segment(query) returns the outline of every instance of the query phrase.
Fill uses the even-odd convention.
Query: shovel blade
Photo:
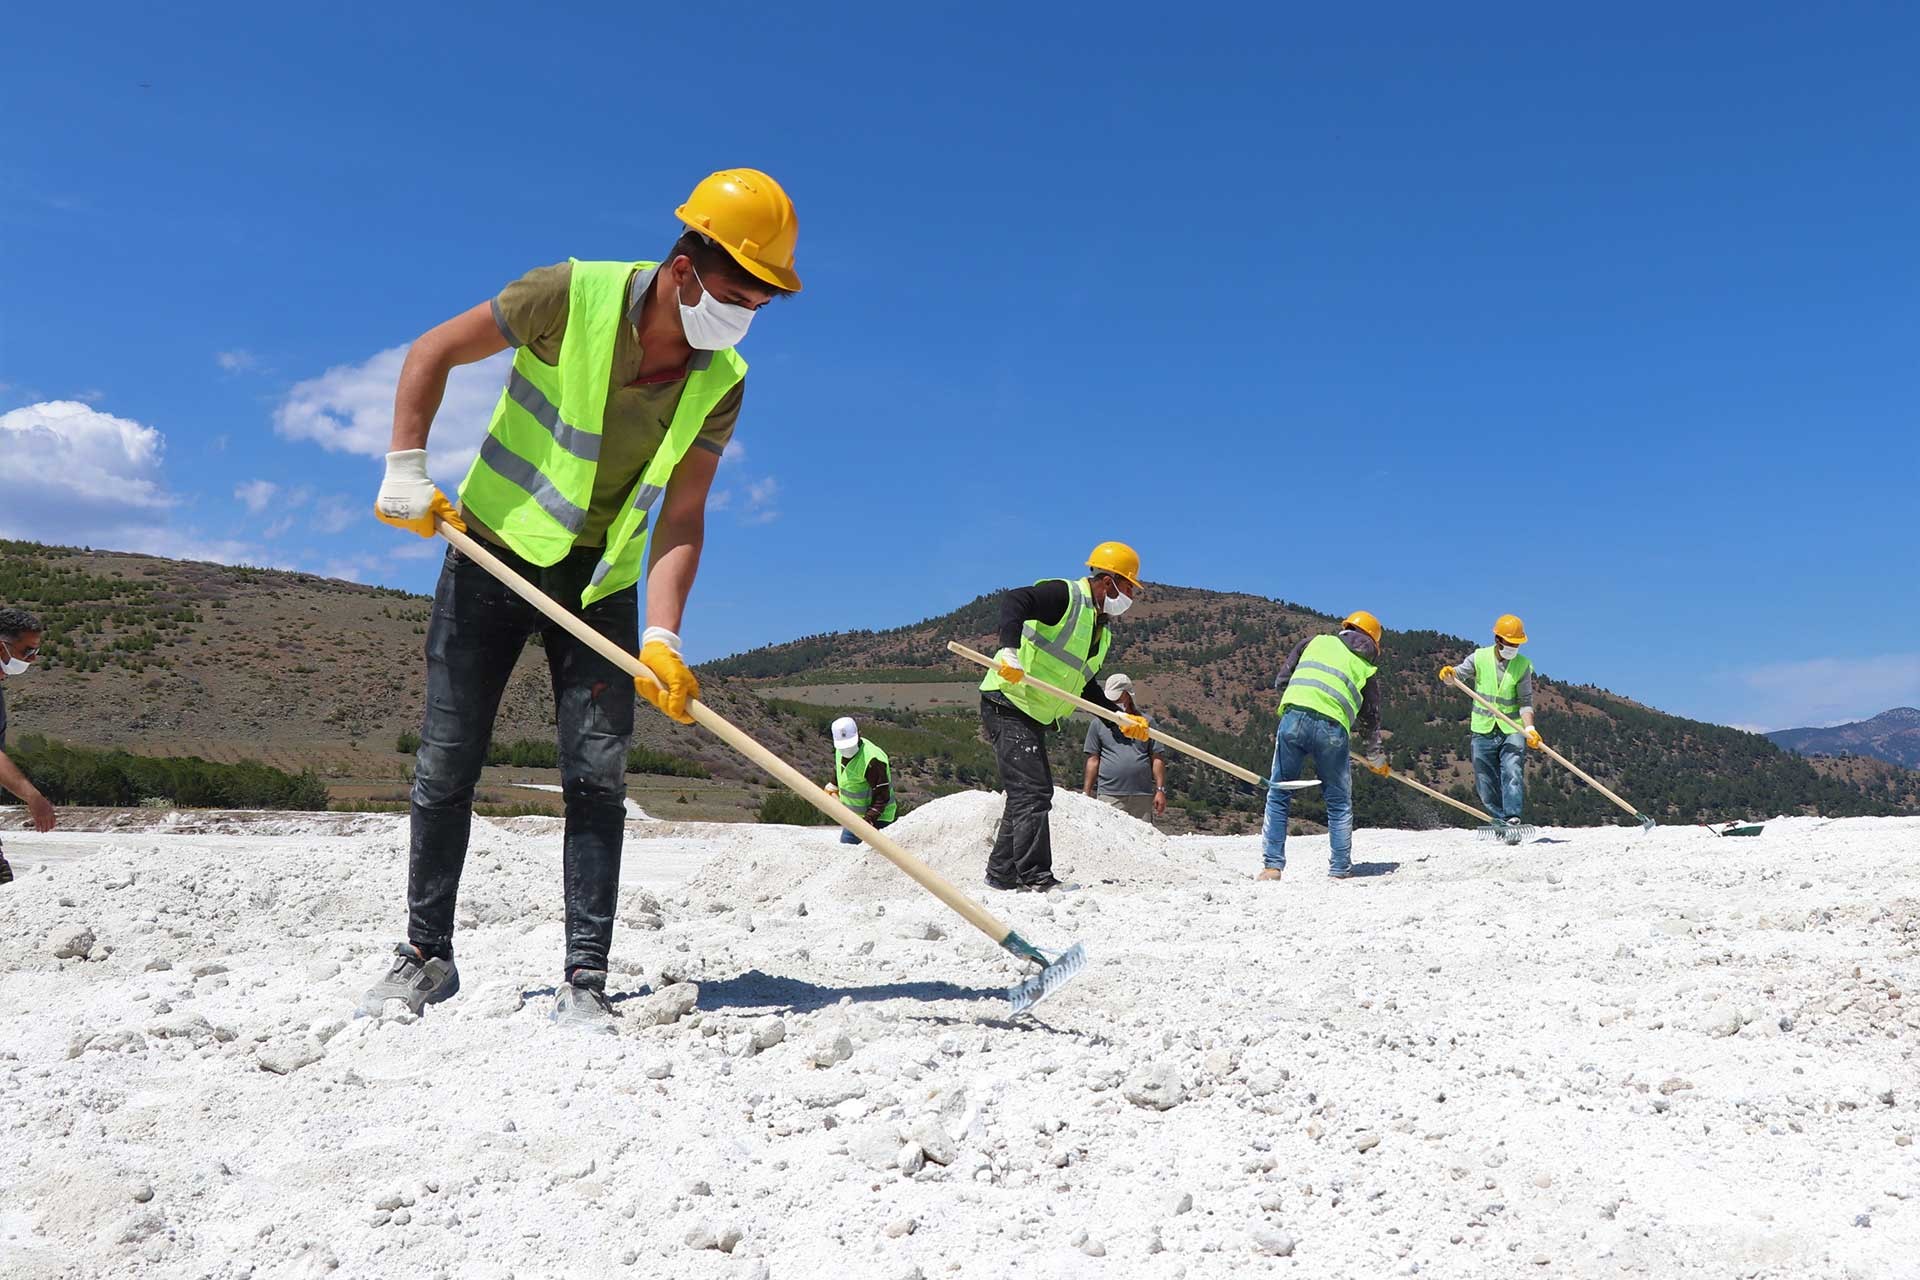
[[[1029,1010],[1063,986],[1085,967],[1088,961],[1083,944],[1077,943],[1048,962],[1040,972],[1007,989],[1007,995],[1012,1015],[1018,1015]]]

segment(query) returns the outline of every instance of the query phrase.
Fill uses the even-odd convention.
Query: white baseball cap
[[[860,740],[860,734],[855,720],[850,717],[841,717],[833,722],[831,729],[832,740],[836,749],[847,750],[857,747]]]
[[[1133,688],[1133,682],[1127,674],[1117,673],[1107,678],[1104,684],[1104,690],[1106,697],[1110,700],[1116,700],[1121,692],[1130,692]]]

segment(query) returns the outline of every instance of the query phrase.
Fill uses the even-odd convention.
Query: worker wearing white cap
[[[1137,741],[1122,735],[1110,722],[1098,717],[1091,718],[1083,749],[1087,755],[1084,792],[1137,818],[1148,822],[1165,813],[1166,801],[1164,750],[1157,741]],[[1140,715],[1133,697],[1133,683],[1128,675],[1117,672],[1106,679],[1102,688],[1108,699],[1130,715]]]
[[[877,745],[863,738],[854,719],[842,716],[832,723],[831,732],[835,753],[837,795],[843,804],[860,812],[867,822],[878,829],[892,823],[897,815],[897,802],[894,796],[888,754]],[[849,830],[842,829],[840,837],[842,843],[857,844],[860,839]]]

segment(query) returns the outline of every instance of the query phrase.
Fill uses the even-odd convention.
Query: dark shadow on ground
[[[803,980],[766,974],[758,969],[728,979],[700,983],[699,1008],[770,1007],[798,1013],[815,1011],[838,1003],[844,997],[860,1003],[900,999],[924,1001],[960,1000],[965,1001],[1006,1001],[1006,988],[967,987],[944,981],[933,980],[852,986],[824,986]]]
[[[1399,862],[1356,862],[1351,865],[1352,878],[1368,878],[1389,875],[1399,870],[1403,864]]]
[[[1556,845],[1563,844],[1572,843],[1571,839],[1561,838],[1539,837],[1530,841],[1523,841],[1524,844]]]

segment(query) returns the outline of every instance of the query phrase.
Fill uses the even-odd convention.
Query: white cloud
[[[1894,653],[1859,657],[1827,657],[1744,668],[1734,673],[1734,682],[1745,690],[1741,719],[1781,728],[1824,726],[1861,720],[1898,705],[1920,705],[1920,653]]]
[[[255,367],[258,363],[256,355],[245,348],[215,352],[214,358],[217,365],[225,372],[234,373],[246,371]]]
[[[276,483],[263,479],[256,479],[237,486],[234,491],[234,497],[251,512],[257,514],[263,512],[272,502],[280,487]]]
[[[0,454],[7,462],[0,470],[0,534],[60,544],[134,551],[174,558],[287,567],[283,559],[252,543],[208,535],[198,529],[173,523],[174,513],[184,505],[166,486],[163,471],[165,440],[157,429],[70,401],[46,401],[0,414]]]
[[[341,495],[331,495],[323,499],[316,505],[311,526],[317,531],[326,534],[338,534],[349,528],[362,519],[372,520],[372,500],[358,505]]]
[[[736,436],[731,438],[725,447],[721,457],[720,466],[725,467],[736,466],[743,462],[747,455],[747,448],[744,441]]]
[[[375,459],[384,458],[391,437],[394,391],[407,350],[405,345],[384,350],[359,363],[332,367],[319,376],[295,384],[274,414],[276,430],[289,439],[313,441],[328,449]],[[435,420],[429,451],[435,476],[449,491],[478,451],[511,362],[511,351],[504,351],[479,363],[455,368],[449,376],[446,392]]]
[[[15,527],[49,517],[81,517],[88,512],[123,515],[128,510],[155,512],[173,505],[174,500],[164,489],[160,475],[165,442],[159,430],[97,410],[76,401],[47,401],[0,413],[0,447],[7,461],[0,473],[0,521]]]
[[[747,482],[745,486],[745,500],[741,518],[751,524],[765,524],[775,519],[780,515],[777,505],[778,481],[771,476]]]
[[[89,405],[98,404],[106,399],[106,391],[95,388],[82,391],[75,394],[74,399]]]

